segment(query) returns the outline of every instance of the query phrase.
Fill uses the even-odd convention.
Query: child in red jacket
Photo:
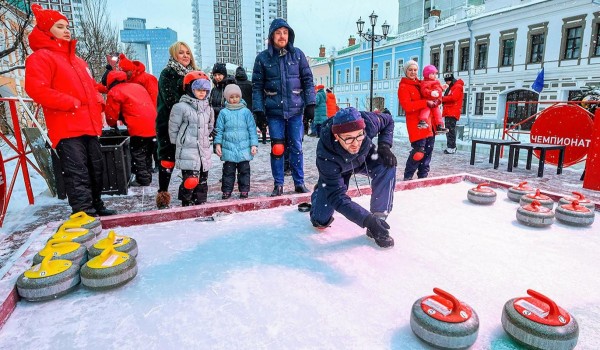
[[[152,165],[153,145],[156,134],[155,123],[157,112],[149,94],[142,85],[134,83],[128,83],[126,73],[122,71],[110,71],[107,78],[107,85],[108,91],[105,111],[107,124],[113,127],[117,125],[117,121],[120,120],[127,125],[130,138],[130,143],[132,172],[136,179],[129,184],[133,186],[149,186],[152,180]]]
[[[426,65],[423,70],[423,79],[420,84],[420,89],[421,97],[426,100],[428,108],[421,109],[419,117],[420,120],[417,127],[423,129],[428,128],[427,120],[429,119],[430,113],[433,114],[433,120],[436,126],[436,134],[448,133],[448,129],[444,127],[442,114],[438,106],[441,104],[441,97],[443,92],[443,88],[440,82],[436,79],[438,71],[436,67],[432,65]]]

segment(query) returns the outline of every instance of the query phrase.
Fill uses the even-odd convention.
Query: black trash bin
[[[103,136],[99,138],[104,160],[103,187],[102,194],[115,195],[127,195],[128,184],[131,174],[131,159],[129,143],[131,139],[127,136]],[[55,176],[57,195],[59,199],[65,199],[66,195],[62,173],[62,168],[55,152],[52,152],[52,164]]]

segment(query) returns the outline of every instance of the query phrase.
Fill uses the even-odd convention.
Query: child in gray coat
[[[209,140],[209,136],[213,129],[214,121],[214,112],[208,101],[208,97],[211,89],[211,84],[209,79],[203,71],[194,71],[184,75],[184,86],[185,94],[181,97],[180,102],[174,105],[171,111],[169,121],[169,135],[171,143],[176,145],[175,167],[182,170],[183,181],[179,188],[178,199],[182,200],[182,206],[204,204],[207,200],[208,184],[207,186],[208,170],[211,166],[211,159],[212,149]]]
[[[221,111],[220,116],[216,121],[215,151],[220,158],[224,161],[222,183],[222,199],[229,199],[233,190],[237,169],[238,187],[241,199],[248,198],[248,193],[250,189],[250,161],[257,152],[258,148],[258,140],[254,118],[251,112],[246,106],[245,101],[241,99],[241,90],[238,85],[230,84],[225,87],[224,94],[226,101],[225,108]]]

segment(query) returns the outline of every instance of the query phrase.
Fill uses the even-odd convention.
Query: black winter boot
[[[283,193],[283,185],[275,185],[273,190],[270,196],[272,197],[281,196]]]
[[[299,185],[296,185],[295,188],[295,192],[298,193],[310,193],[310,190],[303,184]]]

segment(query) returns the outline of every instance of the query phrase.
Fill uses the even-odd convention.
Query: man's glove
[[[427,107],[429,108],[433,108],[436,107],[436,103],[433,101],[429,101],[429,100],[425,103],[427,103]]]
[[[313,121],[314,119],[314,117],[315,105],[307,105],[304,110],[304,116],[305,120],[309,123]]]
[[[389,145],[385,143],[379,143],[377,151],[378,154],[381,159],[383,164],[388,167],[393,167],[397,166],[397,160],[391,149]]]
[[[388,223],[382,219],[377,217],[371,213],[365,220],[364,223],[365,227],[369,230],[373,237],[384,237],[389,236],[389,231],[390,227]]]

